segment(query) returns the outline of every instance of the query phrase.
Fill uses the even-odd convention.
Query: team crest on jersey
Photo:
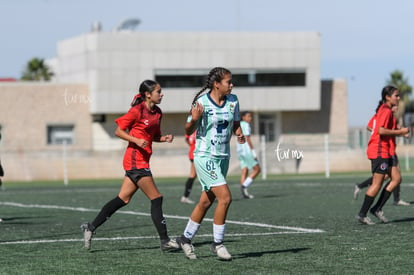
[[[233,103],[229,105],[230,109],[230,110],[233,114],[234,110],[235,104],[234,105]]]
[[[216,180],[218,177],[216,173],[214,172],[216,171],[210,171],[210,177],[214,180]]]
[[[388,166],[388,164],[384,162],[384,164],[383,162],[380,166],[380,169],[384,171],[387,170]]]

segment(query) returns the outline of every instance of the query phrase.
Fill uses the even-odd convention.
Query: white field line
[[[297,227],[279,226],[269,224],[235,221],[227,220],[225,223],[266,228],[281,229],[286,231],[259,233],[242,233],[226,234],[226,236],[263,236],[270,235],[293,234],[316,233],[323,233],[326,231],[319,229],[309,229]],[[51,205],[26,204],[11,202],[0,202],[0,205],[27,208],[55,209],[82,212],[97,212],[100,210],[78,207],[72,207]],[[46,243],[69,242],[82,242],[84,239],[61,239],[59,240],[28,240],[22,241],[0,242],[0,245],[11,244],[27,244]],[[139,236],[135,237],[124,237],[102,238],[94,238],[94,241],[109,241],[124,240],[145,239],[158,238],[155,236]],[[134,215],[145,216],[150,216],[149,213],[130,211],[117,211],[117,213]],[[188,217],[173,215],[163,215],[167,218],[188,220]],[[212,235],[206,234],[204,235],[196,235],[199,237],[209,237]],[[213,219],[205,218],[206,221],[213,221]]]
[[[26,204],[17,203],[13,202],[0,202],[0,205],[11,206],[25,208],[33,208],[54,209],[67,210],[71,211],[86,212],[98,212],[98,209],[93,209],[78,207],[73,207],[50,205]],[[319,229],[309,229],[297,227],[280,226],[268,224],[261,223],[245,222],[238,221],[226,220],[226,223],[233,224],[250,226],[279,229],[296,231],[306,233],[322,233],[326,231]],[[150,214],[141,212],[131,211],[117,211],[117,213],[135,215],[146,216],[150,216]],[[164,214],[165,218],[180,219],[187,220],[190,218],[187,216],[168,215]],[[213,221],[213,219],[205,218],[204,221]]]
[[[33,244],[50,243],[73,242],[79,242],[81,243],[85,240],[81,239],[54,239],[52,240],[32,240],[16,241],[0,242],[0,245],[23,244]],[[244,233],[226,234],[226,237],[253,236],[268,236],[273,235],[296,234],[305,234],[305,232],[286,231],[284,232],[277,232],[255,233]],[[145,236],[123,237],[101,238],[93,238],[93,241],[122,241],[129,240],[152,239],[157,239],[160,237],[153,235],[155,236]],[[211,237],[211,234],[201,234],[196,236],[199,238],[202,237]]]

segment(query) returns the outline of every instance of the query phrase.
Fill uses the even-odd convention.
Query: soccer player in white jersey
[[[205,85],[194,98],[190,115],[185,126],[186,134],[190,135],[195,129],[196,133],[196,148],[194,154],[194,162],[198,178],[202,186],[202,192],[199,201],[193,210],[183,234],[176,239],[188,259],[196,259],[192,242],[199,229],[204,216],[213,203],[217,199],[213,222],[213,231],[214,241],[210,250],[222,260],[231,260],[232,256],[223,244],[226,226],[225,222],[228,210],[232,199],[231,194],[226,182],[226,177],[229,165],[230,151],[230,140],[233,133],[237,136],[238,143],[244,143],[245,139],[240,126],[239,102],[236,95],[231,94],[233,86],[231,71],[221,67],[215,67],[209,73]],[[201,94],[207,89],[207,93]]]
[[[256,153],[254,149],[253,144],[250,137],[251,135],[251,130],[250,123],[252,119],[252,112],[246,111],[241,113],[241,120],[240,124],[243,133],[247,141],[243,144],[237,143],[237,151],[240,164],[242,170],[241,175],[240,181],[241,187],[241,197],[247,199],[252,199],[254,196],[248,193],[247,189],[260,172],[261,170],[260,166],[258,162]],[[249,175],[249,170],[252,172]]]

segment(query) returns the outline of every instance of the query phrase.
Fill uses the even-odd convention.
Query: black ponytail
[[[211,70],[210,71],[207,77],[205,85],[202,88],[195,96],[192,102],[192,105],[194,105],[201,94],[207,89],[212,90],[214,82],[221,82],[225,75],[231,74],[231,72],[229,70],[222,67],[216,67]]]
[[[155,81],[151,80],[146,80],[142,82],[139,87],[139,93],[135,95],[131,103],[131,107],[137,105],[145,100],[145,92],[147,92],[152,93],[157,85],[159,85],[160,84]]]
[[[382,90],[381,96],[381,100],[380,100],[376,109],[376,113],[377,113],[381,105],[384,105],[382,104],[386,103],[386,96],[387,96],[391,97],[395,90],[397,90],[397,88],[393,86],[389,85],[387,86],[385,86]]]

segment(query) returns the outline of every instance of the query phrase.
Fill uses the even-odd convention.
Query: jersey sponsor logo
[[[226,130],[229,124],[229,122],[225,120],[223,120],[219,122],[217,126],[217,133],[220,133]]]
[[[221,137],[219,136],[215,139],[211,139],[211,145],[216,146],[214,145],[228,144],[229,142],[230,141],[224,138],[226,137]]]
[[[149,120],[147,119],[146,118],[143,122],[144,124],[148,126],[149,124]]]

